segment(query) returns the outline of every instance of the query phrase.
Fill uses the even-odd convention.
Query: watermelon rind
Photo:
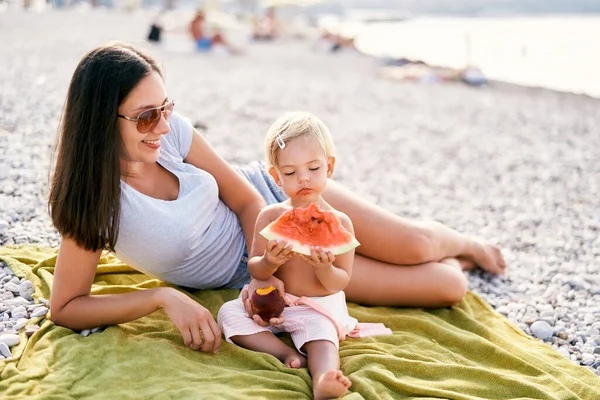
[[[310,246],[305,245],[298,241],[287,237],[277,233],[272,230],[269,225],[259,232],[259,233],[268,240],[284,240],[291,244],[294,252],[305,255],[310,256]],[[333,255],[337,255],[345,253],[355,248],[361,244],[352,236],[352,240],[342,245],[329,247],[323,246],[319,246],[325,251],[330,251]]]

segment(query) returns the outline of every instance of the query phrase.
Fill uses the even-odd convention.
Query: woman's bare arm
[[[243,177],[239,174],[221,157],[216,152],[202,136],[195,129],[191,147],[184,161],[208,172],[216,179],[219,189],[219,196],[236,214],[240,221],[244,234],[248,248],[250,248],[254,234],[254,226],[260,211],[266,204],[264,200],[255,188]]]
[[[55,270],[51,299],[51,312],[53,321],[58,324],[73,329],[83,329],[106,325],[111,325],[133,320],[149,314],[157,310],[160,306],[159,298],[156,294],[157,290],[149,290],[124,294],[90,296],[90,292],[101,250],[93,252],[82,249],[72,240],[68,238],[63,238],[60,248]]]
[[[63,238],[61,243],[55,270],[50,304],[52,320],[58,325],[77,330],[92,328],[105,325],[112,325],[131,321],[152,313],[161,307],[183,335],[185,345],[204,351],[217,351],[220,345],[221,333],[210,312],[187,296],[173,288],[158,288],[122,294],[100,295],[90,295],[92,285],[101,251],[92,252],[79,247],[72,239]]]

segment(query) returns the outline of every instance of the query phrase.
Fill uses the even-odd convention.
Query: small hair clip
[[[280,148],[280,149],[284,149],[286,146],[286,145],[282,138],[279,134],[276,134],[276,140]]]

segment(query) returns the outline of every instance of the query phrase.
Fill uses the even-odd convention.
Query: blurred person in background
[[[196,45],[196,50],[203,52],[207,52],[214,48],[215,46],[220,45],[227,49],[232,54],[241,54],[241,51],[233,46],[225,39],[220,30],[215,28],[209,30],[206,21],[206,13],[202,10],[198,10],[189,24],[189,32]]]
[[[275,7],[269,7],[266,11],[265,15],[261,19],[257,19],[254,21],[254,25],[253,40],[272,40],[278,38],[280,33],[278,24],[275,13]]]

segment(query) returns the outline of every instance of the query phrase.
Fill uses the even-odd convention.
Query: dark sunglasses
[[[126,120],[136,122],[138,132],[143,133],[147,133],[153,130],[159,122],[162,114],[167,122],[168,122],[173,111],[174,105],[174,101],[167,98],[166,102],[162,106],[146,110],[140,113],[136,118],[132,118],[119,114],[117,116]]]

